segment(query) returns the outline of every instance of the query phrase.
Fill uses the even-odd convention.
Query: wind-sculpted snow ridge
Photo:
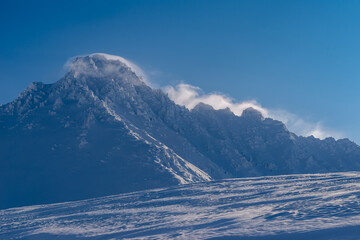
[[[104,197],[74,202],[14,208],[0,211],[0,239],[83,239],[205,239],[358,239],[360,228],[360,172],[355,172],[338,173],[294,175],[233,179],[192,184]]]

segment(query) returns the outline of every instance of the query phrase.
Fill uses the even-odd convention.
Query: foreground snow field
[[[345,172],[343,173],[315,174],[293,175],[237,179],[191,184],[168,188],[137,192],[74,202],[32,206],[8,209],[0,211],[0,239],[72,239],[76,238],[99,239],[125,239],[129,238],[142,239],[360,239],[360,172]]]

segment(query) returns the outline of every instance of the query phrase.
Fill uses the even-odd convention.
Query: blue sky
[[[360,144],[360,93],[360,27],[360,1],[253,1],[14,1],[2,2],[0,10],[0,104],[4,104],[12,100],[32,81],[51,83],[59,79],[64,72],[63,66],[69,57],[96,52],[103,52],[121,56],[134,62],[142,68],[151,82],[158,86],[175,85],[182,82],[200,87],[205,94],[219,92],[227,95],[239,102],[251,100],[255,100],[265,108],[284,111],[293,115],[310,124],[319,124],[328,130],[341,133]]]

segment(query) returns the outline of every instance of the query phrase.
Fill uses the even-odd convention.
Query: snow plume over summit
[[[122,57],[108,54],[102,53],[94,53],[89,55],[91,57],[102,57],[110,61],[118,61],[123,63],[131,69],[137,76],[141,78],[146,82],[147,77],[140,67],[138,66],[134,63]]]
[[[150,85],[147,79],[146,75],[139,66],[132,62],[122,57],[103,53],[94,53],[92,54],[72,57],[65,65],[68,70],[74,72],[75,77],[80,74],[84,74],[92,76],[97,76],[101,75],[108,76],[117,73],[125,68],[126,68],[132,72],[144,82],[149,85]]]
[[[254,100],[239,102],[223,94],[216,93],[206,94],[198,87],[182,83],[174,87],[172,86],[167,86],[163,89],[173,101],[178,104],[184,106],[190,110],[200,103],[211,105],[215,110],[229,108],[236,116],[241,116],[244,110],[248,108],[252,108],[260,112],[264,118],[271,118],[282,121],[290,130],[302,136],[313,136],[322,139],[329,137],[333,137],[337,139],[343,137],[342,133],[328,129],[323,126],[321,122],[314,123],[306,121],[300,117],[296,115],[283,110],[268,109],[261,106],[258,102]]]

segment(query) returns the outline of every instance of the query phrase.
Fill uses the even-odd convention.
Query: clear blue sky
[[[147,72],[151,80],[162,86],[182,81],[200,87],[206,92],[222,92],[240,101],[254,98],[265,107],[284,109],[310,121],[321,121],[329,128],[343,132],[348,137],[360,144],[360,1],[255,1],[73,1],[2,1],[0,8],[0,105],[13,100],[31,81],[56,82],[63,73],[63,65],[69,57],[96,52],[103,52],[122,56],[135,62]]]

